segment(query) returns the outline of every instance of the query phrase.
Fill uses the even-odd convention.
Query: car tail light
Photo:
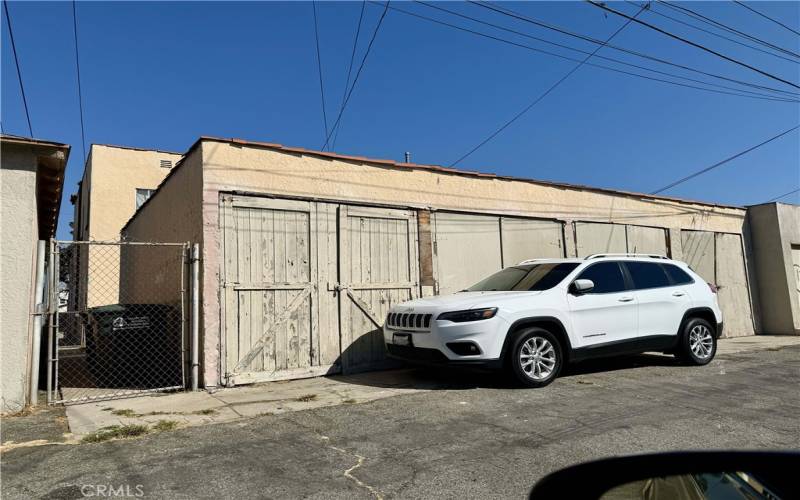
[[[712,293],[717,294],[718,292],[718,288],[714,285],[715,284],[707,283]]]

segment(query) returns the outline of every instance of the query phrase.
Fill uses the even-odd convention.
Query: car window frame
[[[623,283],[625,287],[624,290],[604,292],[595,292],[591,290],[583,292],[579,295],[602,295],[615,294],[629,292],[633,290],[633,283],[624,266],[622,266],[622,261],[616,260],[599,260],[601,261],[594,262],[582,268],[578,268],[576,276],[570,280],[570,285],[575,281],[579,279],[585,279],[581,277],[589,268],[602,264],[613,263],[617,265],[621,273],[623,279]]]
[[[696,281],[692,274],[683,269],[679,265],[672,263],[657,263],[662,267],[669,280],[672,285],[670,286],[687,286],[692,285],[696,283]],[[690,279],[690,281],[686,283],[679,283],[675,281],[667,270],[667,266],[672,266],[678,269],[687,275]],[[692,272],[691,268],[689,268]]]

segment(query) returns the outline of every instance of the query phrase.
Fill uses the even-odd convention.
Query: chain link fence
[[[49,361],[47,371],[49,403],[75,403],[124,397],[150,392],[184,389],[186,383],[187,305],[188,244],[116,242],[68,242],[54,241],[51,245],[50,303],[47,352]]]

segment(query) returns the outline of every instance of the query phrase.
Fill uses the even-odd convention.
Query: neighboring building
[[[6,135],[0,137],[0,285],[1,289],[0,324],[0,412],[18,411],[26,405],[29,389],[32,338],[37,332],[33,332],[33,307],[37,251],[37,241],[49,239],[55,235],[62,195],[65,168],[70,150],[68,145],[49,141]]]
[[[703,277],[719,287],[727,337],[755,334],[744,241],[746,214],[745,208],[651,195],[509,177],[285,147],[280,145],[203,137],[196,142],[122,230],[123,237],[134,241],[196,242],[202,244],[201,289],[201,334],[203,379],[207,387],[370,369],[383,364],[384,348],[379,328],[390,305],[416,296],[457,291],[506,266],[534,257],[586,255],[597,252],[642,252],[663,254],[686,261]],[[132,277],[154,275],[139,267]]]
[[[767,203],[748,207],[748,217],[754,256],[753,263],[760,314],[760,331],[772,334],[789,334],[800,335],[800,206],[780,203]]]
[[[120,239],[120,229],[149,197],[182,155],[171,152],[95,144],[91,147],[82,179],[79,184],[78,191],[71,199],[74,205],[73,236],[74,241],[116,241]],[[83,279],[76,289],[75,308],[81,310],[90,307],[118,302],[118,273],[109,267],[116,264],[119,257],[117,249],[84,248],[75,256],[81,260],[76,265],[82,269],[78,279]],[[102,287],[92,285],[93,278],[102,280]]]

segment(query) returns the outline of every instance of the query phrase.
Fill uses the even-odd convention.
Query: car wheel
[[[527,387],[544,387],[553,381],[558,374],[563,364],[563,353],[560,343],[552,333],[540,328],[531,328],[525,330],[517,336],[509,353],[508,364],[511,372],[519,383]]]
[[[714,329],[709,322],[700,318],[690,318],[684,325],[681,334],[678,356],[684,362],[695,365],[704,365],[710,362],[715,356],[717,345],[717,341]]]

